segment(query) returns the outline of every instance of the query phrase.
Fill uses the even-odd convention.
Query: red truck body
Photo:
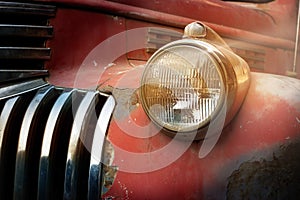
[[[47,0],[34,2],[57,6],[56,16],[51,19],[50,23],[54,28],[54,37],[46,43],[51,49],[51,58],[45,65],[50,75],[47,80],[55,86],[88,89],[97,89],[103,92],[111,92],[118,103],[108,128],[107,137],[114,149],[114,159],[112,165],[119,169],[113,175],[111,183],[104,186],[102,199],[248,199],[281,199],[292,198],[300,192],[300,178],[297,172],[299,168],[300,132],[300,60],[295,43],[297,35],[298,0],[277,0],[266,3],[247,3],[212,0],[169,0],[165,1],[159,0],[142,1],[134,0]],[[184,142],[168,136],[150,121],[140,102],[138,92],[144,65],[153,53],[163,45],[174,40],[182,37],[183,28],[192,21],[200,21],[214,29],[227,43],[235,53],[241,56],[249,65],[251,72],[251,83],[242,105],[230,123],[223,130],[215,145],[208,149],[201,148],[207,140]]]

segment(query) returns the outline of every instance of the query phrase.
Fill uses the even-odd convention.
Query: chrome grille
[[[98,199],[101,195],[102,178],[101,174],[103,166],[100,162],[102,155],[103,144],[95,143],[94,137],[101,137],[100,143],[104,141],[105,133],[100,134],[98,126],[101,126],[101,130],[106,130],[108,124],[103,118],[109,119],[112,113],[114,106],[114,101],[112,97],[98,92],[63,88],[58,88],[51,85],[44,85],[43,87],[14,96],[0,99],[0,199]],[[95,155],[91,156],[91,152],[95,145],[100,149],[96,156],[99,160],[95,159]]]
[[[44,68],[44,62],[50,59],[51,51],[46,45],[47,40],[53,37],[53,28],[49,23],[49,19],[55,16],[56,10],[55,6],[29,3],[11,2],[0,2],[0,82],[10,80],[32,77],[37,77],[46,76],[47,72]]]
[[[65,88],[59,88],[49,84],[42,79],[49,74],[44,68],[44,62],[50,59],[51,51],[46,45],[47,40],[53,37],[53,28],[49,23],[49,19],[55,16],[56,7],[52,6],[15,2],[0,2],[0,199],[99,199],[106,190],[103,186],[107,177],[106,171],[111,168],[100,162],[105,155],[106,161],[113,158],[107,158],[105,149],[108,145],[105,141],[105,135],[115,103],[113,97],[99,92]]]

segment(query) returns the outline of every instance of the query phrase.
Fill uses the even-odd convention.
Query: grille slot
[[[238,55],[244,59],[248,64],[251,69],[259,70],[260,71],[264,71],[265,60],[266,54],[264,50],[256,49],[255,50],[253,49],[246,48],[232,47],[232,50]]]
[[[264,71],[266,59],[266,50],[260,46],[240,41],[227,38],[223,38],[229,45],[232,50],[246,61],[251,69],[258,71]],[[182,38],[182,34],[178,32],[171,30],[160,28],[149,28],[148,31],[146,39],[147,43],[146,42],[147,46],[146,52],[152,54],[164,45],[170,42],[181,39]]]
[[[29,3],[9,2],[0,2],[0,10],[1,16],[5,16],[8,18],[1,18],[0,21],[1,24],[16,24],[35,25],[46,25],[49,18],[54,17],[55,15],[56,9],[54,6]]]
[[[31,3],[11,2],[0,2],[0,83],[4,81],[9,76],[11,80],[14,79],[18,80],[21,78],[27,78],[39,76],[46,76],[49,74],[44,70],[44,65],[45,61],[49,60],[51,55],[51,49],[46,46],[47,40],[53,38],[53,28],[49,23],[50,18],[55,17],[57,7],[49,5],[43,5]],[[35,72],[28,72],[32,70]],[[42,70],[39,72],[36,70]]]
[[[147,40],[147,47],[146,52],[149,53],[153,53],[164,45],[171,42],[182,38],[182,34],[176,31],[163,28],[149,28],[146,40]]]

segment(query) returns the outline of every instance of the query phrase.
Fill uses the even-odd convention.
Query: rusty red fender
[[[295,175],[299,165],[300,136],[300,80],[277,75],[257,73],[251,73],[251,84],[247,95],[239,111],[231,122],[223,130],[217,143],[209,154],[203,158],[199,158],[199,150],[203,141],[190,143],[187,147],[187,142],[177,141],[167,136],[155,126],[150,121],[139,104],[130,115],[122,119],[122,123],[114,118],[110,126],[108,137],[115,149],[114,165],[118,167],[118,172],[111,188],[102,198],[107,199],[211,199],[262,197],[282,197],[282,195],[293,195],[298,192],[299,184],[299,176]],[[122,126],[126,123],[132,128],[124,130]],[[280,186],[279,180],[287,183]],[[144,129],[133,129],[138,125]],[[167,160],[171,156],[175,161]],[[165,148],[172,143],[172,148]],[[130,129],[132,133],[127,133]]]

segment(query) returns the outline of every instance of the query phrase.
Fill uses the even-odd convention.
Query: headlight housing
[[[247,91],[249,84],[249,68],[246,62],[236,55],[231,50],[221,38],[210,28],[199,22],[195,22],[188,25],[185,29],[184,38],[166,45],[157,51],[147,62],[142,79],[141,94],[141,102],[145,111],[152,121],[164,129],[166,133],[173,135],[180,134],[184,136],[196,131],[196,139],[202,139],[212,121],[216,119],[220,120],[219,116],[221,109],[226,109],[226,118],[225,123],[228,123],[240,105]]]

